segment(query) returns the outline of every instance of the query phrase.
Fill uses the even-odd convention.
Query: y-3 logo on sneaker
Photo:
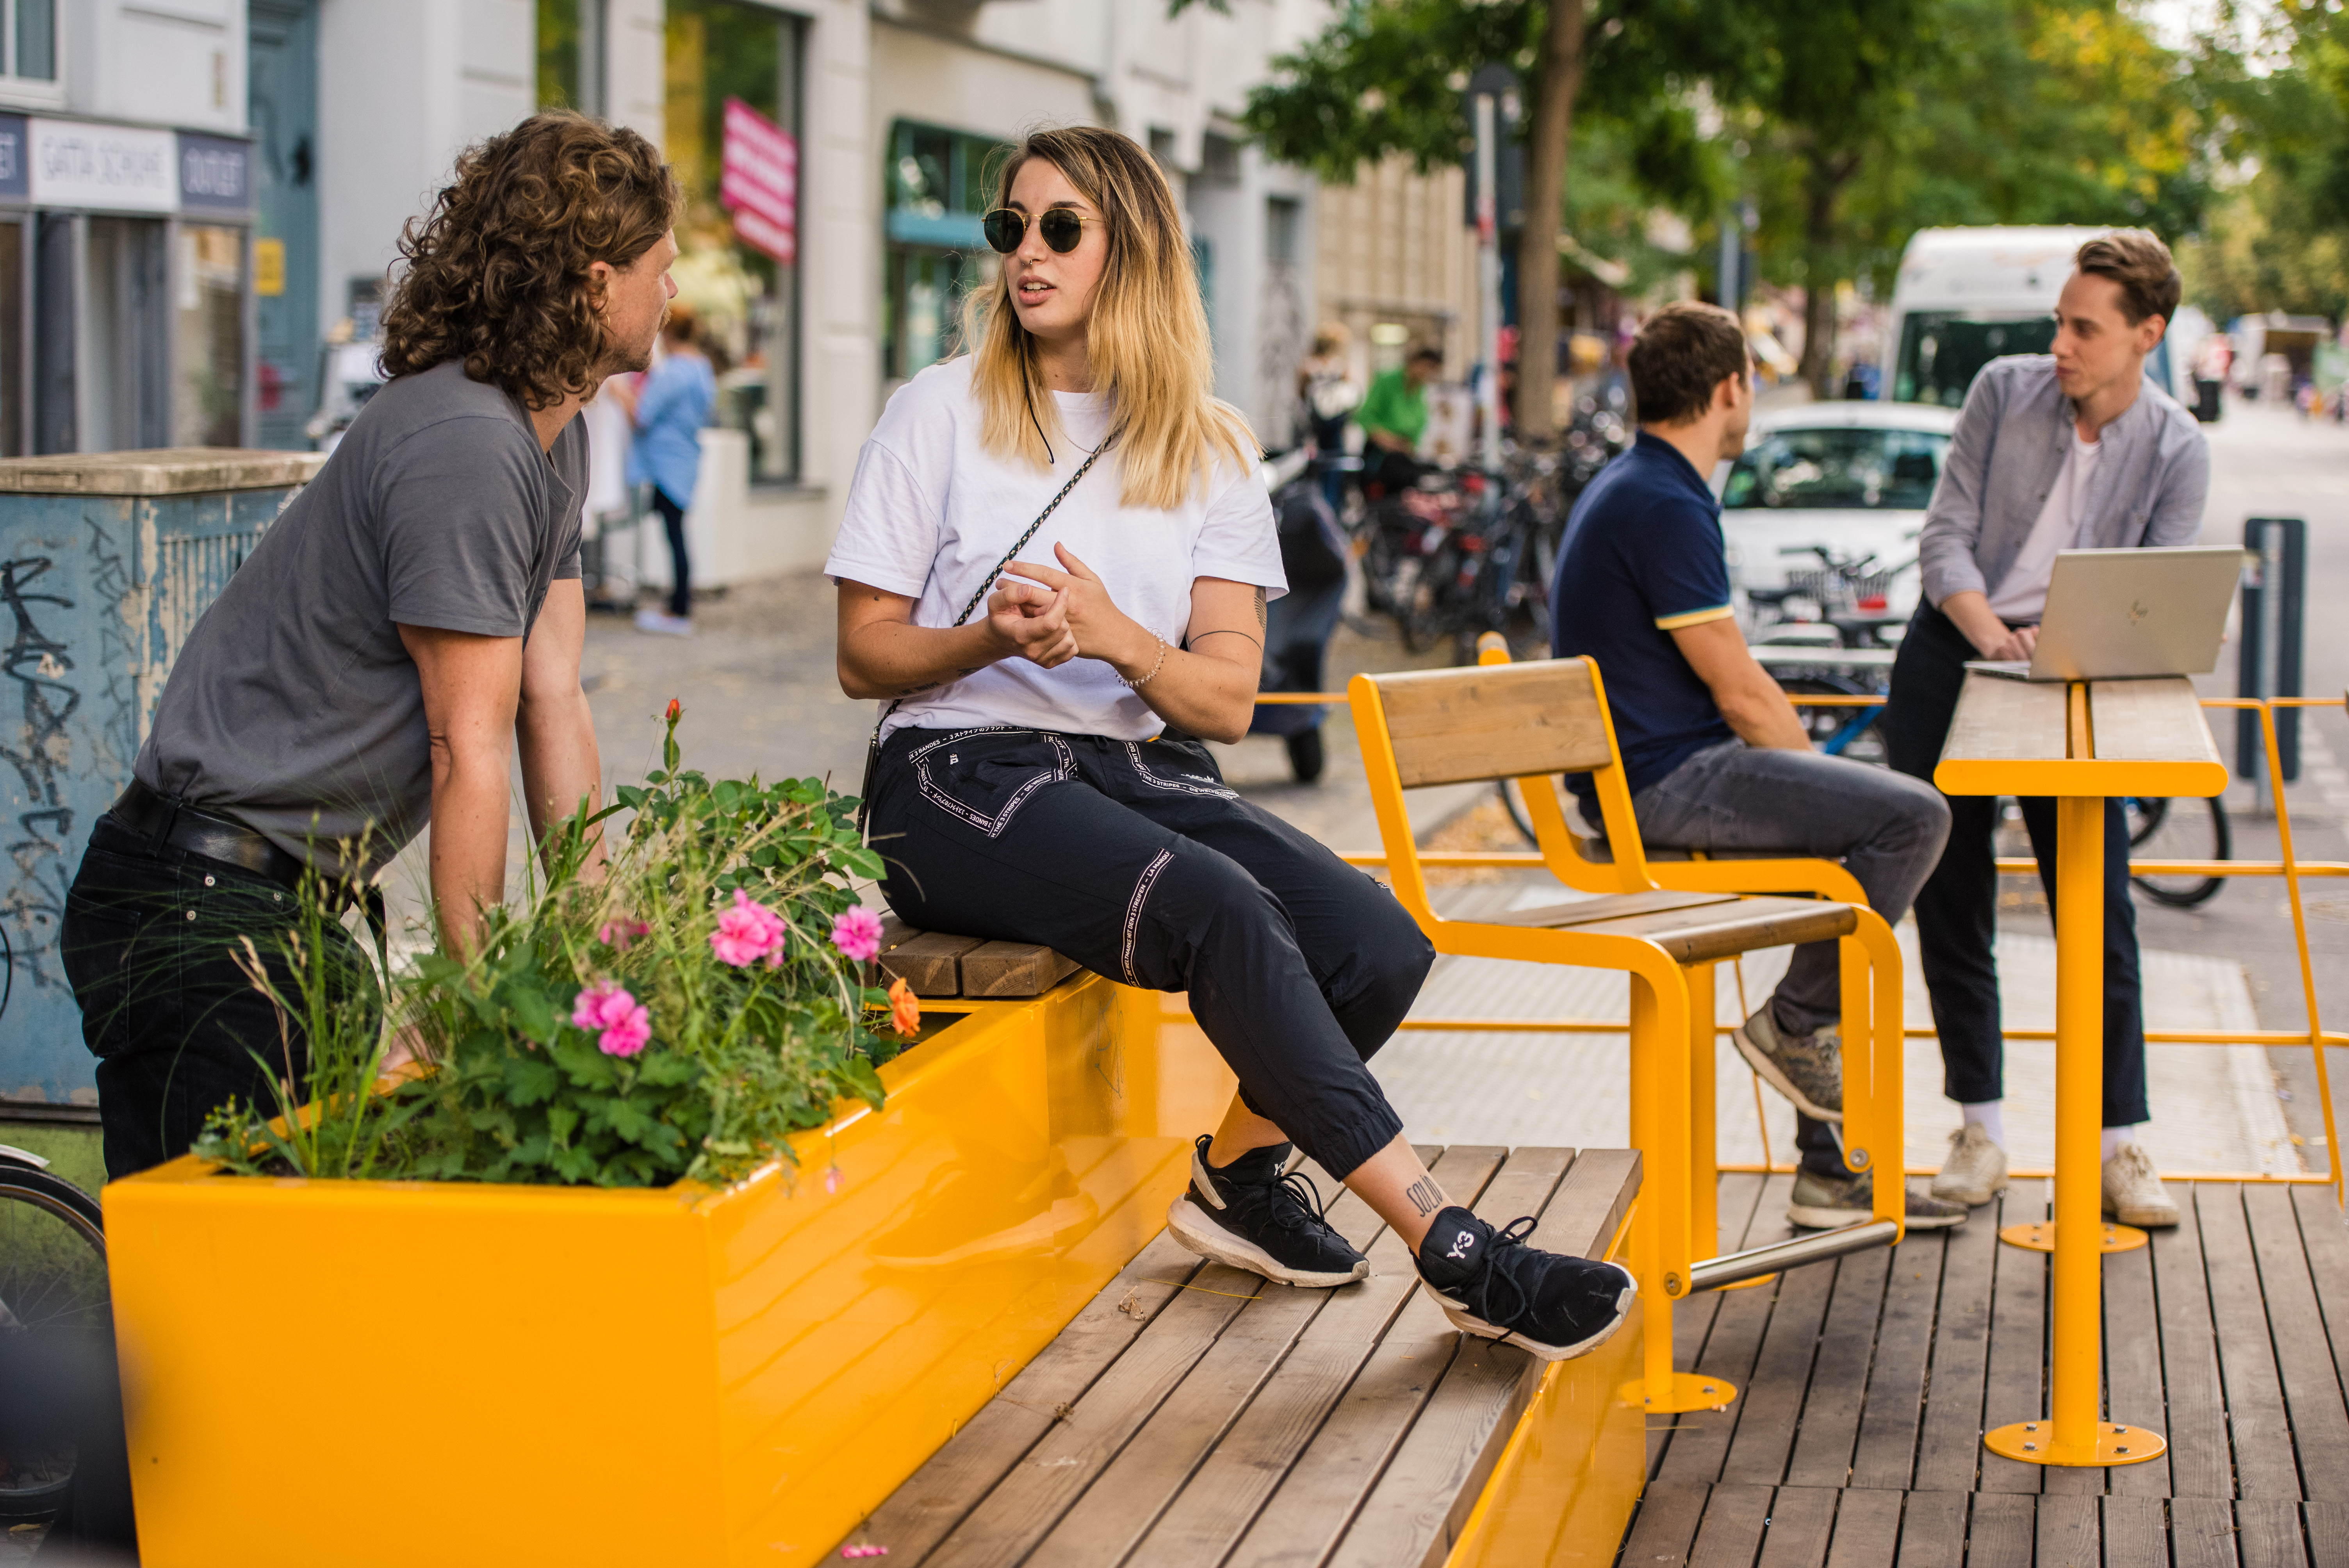
[[[1464,1260],[1475,1241],[1474,1233],[1459,1232],[1453,1246],[1445,1255],[1455,1260]]]

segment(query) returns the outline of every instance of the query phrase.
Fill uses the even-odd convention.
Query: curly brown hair
[[[460,154],[453,182],[440,191],[430,211],[405,224],[398,245],[404,261],[382,318],[384,371],[396,377],[460,357],[470,378],[501,387],[535,411],[592,390],[606,347],[590,263],[626,267],[650,250],[672,226],[680,199],[676,179],[653,145],[639,134],[569,110],[542,112]]]

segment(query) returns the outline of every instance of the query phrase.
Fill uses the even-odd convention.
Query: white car
[[[1958,410],[1918,404],[1838,400],[1773,410],[1755,417],[1743,456],[1720,467],[1712,482],[1723,501],[1723,526],[1739,616],[1750,640],[1785,638],[1787,623],[1815,623],[1826,641],[1828,617],[1855,615],[1893,629],[1905,623],[1920,596],[1916,542],[1957,421]],[[1818,548],[1841,563],[1870,563],[1847,578],[1838,579]]]

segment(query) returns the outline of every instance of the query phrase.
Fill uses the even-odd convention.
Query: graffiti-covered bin
[[[78,1010],[62,975],[57,944],[64,901],[93,821],[123,789],[172,663],[187,634],[271,522],[325,461],[316,454],[211,449],[165,449],[0,460],[0,1103],[95,1104],[94,1061],[82,1045]]]

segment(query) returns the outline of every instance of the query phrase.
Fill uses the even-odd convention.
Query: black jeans
[[[61,963],[82,1009],[84,1039],[95,1056],[106,1165],[110,1178],[120,1178],[186,1152],[212,1109],[233,1098],[274,1110],[272,1078],[289,1078],[299,1088],[307,1069],[306,1042],[295,1018],[281,1032],[278,1010],[237,965],[242,938],[249,936],[278,993],[293,997],[295,981],[279,943],[299,916],[296,892],[240,867],[149,841],[101,815],[69,892],[60,934]],[[330,940],[339,944],[332,965],[359,994],[353,1005],[377,1005],[362,949],[339,925],[326,923]]]
[[[672,583],[667,601],[668,614],[680,618],[690,616],[692,602],[689,562],[685,529],[685,509],[657,484],[652,490],[652,504],[662,519],[672,563]]]
[[[2002,1034],[1993,949],[1997,878],[1992,843],[1998,801],[1992,797],[1950,797],[1951,828],[1940,863],[1915,899],[1922,966],[1945,1065],[1945,1094],[1963,1104],[2002,1098]],[[2103,1123],[2127,1127],[2148,1121],[2139,964],[2125,808],[2117,799],[2106,801]],[[1930,782],[1949,730],[1964,677],[1963,662],[1980,655],[1949,619],[1930,604],[1920,604],[1896,656],[1889,702],[1879,724],[1892,768]],[[2019,802],[2052,913],[2055,902],[2055,801],[2051,798],[2024,798]]]
[[[1340,1179],[1394,1140],[1402,1125],[1365,1064],[1406,1015],[1434,958],[1431,944],[1390,893],[1307,835],[1227,789],[1204,745],[1170,739],[1133,742],[1009,727],[948,731],[900,728],[886,738],[874,784],[873,843],[889,863],[883,891],[897,914],[918,928],[1047,944],[1097,973],[1133,985],[1188,993],[1193,1014],[1240,1081],[1242,1099]]]

